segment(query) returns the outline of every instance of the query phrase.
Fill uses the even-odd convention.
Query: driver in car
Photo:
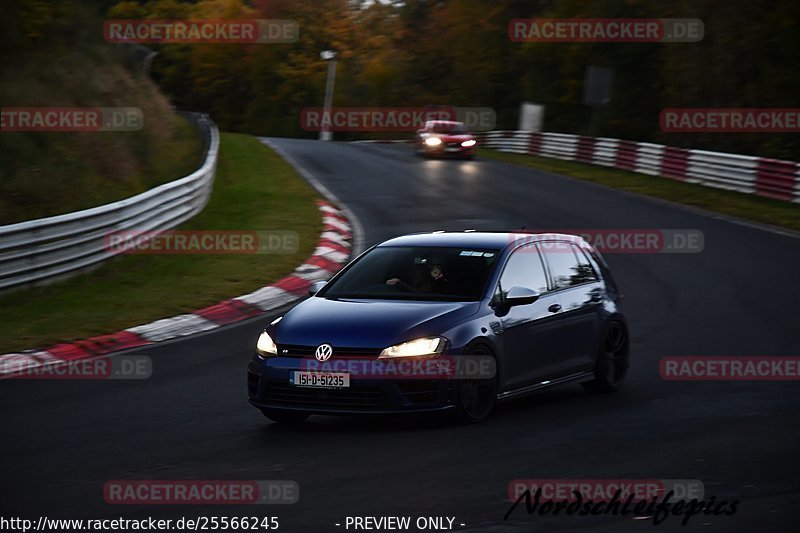
[[[439,264],[419,264],[414,266],[411,283],[407,283],[396,277],[390,279],[386,281],[387,285],[399,287],[410,292],[440,293],[445,291],[447,284],[447,279],[442,268]]]

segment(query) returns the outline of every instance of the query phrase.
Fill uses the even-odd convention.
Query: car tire
[[[606,327],[599,347],[593,380],[580,384],[588,391],[594,393],[609,393],[618,390],[624,381],[629,365],[629,340],[627,328],[623,323],[617,320],[612,320]]]
[[[299,411],[289,411],[266,409],[261,409],[264,416],[274,422],[288,424],[297,424],[306,420],[311,414]]]
[[[462,423],[474,424],[485,420],[492,412],[496,403],[498,386],[497,381],[497,374],[490,379],[480,380],[476,379],[466,380],[456,379],[456,390],[457,394],[455,414],[457,420]],[[476,346],[467,351],[468,356],[489,356],[493,355],[489,349],[482,346]]]

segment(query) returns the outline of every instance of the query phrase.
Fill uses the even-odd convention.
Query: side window
[[[602,274],[606,285],[606,289],[615,293],[618,293],[619,289],[614,277],[612,274],[606,261],[596,250],[590,249],[588,252],[591,257],[592,258]]]
[[[504,296],[511,287],[517,286],[530,288],[542,293],[548,292],[547,279],[539,252],[534,246],[524,246],[514,251],[510,257],[500,278],[500,286]]]
[[[556,289],[570,287],[597,280],[597,276],[590,264],[581,251],[576,249],[573,244],[562,242],[546,242],[539,245],[549,267]]]
[[[579,272],[581,280],[580,283],[593,282],[598,281],[599,277],[587,256],[585,251],[576,245],[572,245],[574,251],[578,260],[579,266]]]

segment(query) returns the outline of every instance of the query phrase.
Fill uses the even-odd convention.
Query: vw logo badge
[[[322,362],[326,361],[331,357],[332,353],[332,346],[329,344],[322,344],[317,347],[315,353],[315,357],[318,361]]]

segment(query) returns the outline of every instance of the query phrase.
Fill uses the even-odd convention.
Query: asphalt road
[[[624,292],[632,337],[632,365],[626,385],[617,395],[589,396],[578,385],[550,391],[501,407],[489,421],[476,426],[456,426],[438,418],[312,418],[299,429],[271,424],[246,402],[245,367],[260,328],[270,317],[133,352],[153,358],[153,377],[139,381],[0,381],[1,516],[84,518],[277,515],[281,531],[342,531],[345,516],[396,515],[455,517],[458,530],[503,531],[695,531],[795,531],[800,500],[800,393],[797,382],[673,382],[660,379],[657,361],[667,355],[799,355],[800,240],[684,208],[534,170],[491,161],[439,161],[414,158],[408,146],[332,143],[277,138],[273,140],[351,209],[361,221],[366,245],[401,233],[441,229],[590,228],[700,229],[705,235],[705,251],[695,254],[612,254],[607,257]],[[520,508],[506,521],[509,481],[519,479],[700,479],[707,497],[741,501],[734,517],[697,516],[684,528],[675,517],[655,527],[651,521],[617,517],[529,516]],[[290,479],[300,483],[300,502],[281,506],[113,506],[103,502],[103,483],[116,479]]]

